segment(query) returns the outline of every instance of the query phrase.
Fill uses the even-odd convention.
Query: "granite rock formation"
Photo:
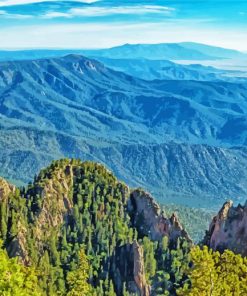
[[[222,208],[219,212],[217,216],[215,216],[205,236],[204,243],[214,250],[223,251],[226,249],[229,249],[244,256],[247,256],[247,202],[244,206],[240,205],[234,207],[232,201],[229,201],[224,204]]]

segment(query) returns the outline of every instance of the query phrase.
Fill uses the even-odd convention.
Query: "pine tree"
[[[197,246],[192,249],[190,253],[191,261],[193,265],[192,268],[188,268],[188,275],[189,281],[184,284],[183,288],[177,290],[177,294],[183,296],[243,296],[247,295],[247,258],[243,258],[239,255],[237,255],[227,249],[223,254],[210,250],[205,246],[202,250]]]
[[[69,291],[66,296],[86,296],[93,295],[93,293],[92,288],[88,282],[89,278],[89,264],[86,256],[84,250],[79,251],[79,260],[77,268],[73,271],[69,272],[67,276],[67,280],[69,287]]]

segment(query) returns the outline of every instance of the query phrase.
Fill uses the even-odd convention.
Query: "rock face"
[[[117,291],[117,295],[122,295],[123,288],[124,282],[127,289],[130,293],[134,293],[134,295],[143,296],[150,296],[150,292],[151,288],[147,283],[145,275],[144,265],[143,248],[135,241],[131,244],[127,244],[123,246],[117,248],[112,260],[112,266],[111,270],[113,275],[114,281],[115,286]]]
[[[8,183],[5,179],[1,178],[0,179],[0,201],[3,201],[7,199],[9,194],[14,192],[15,190],[15,186],[12,185]]]
[[[72,201],[70,197],[70,192],[73,185],[73,178],[74,174],[73,169],[71,164],[61,166],[61,168],[54,170],[52,178],[47,178],[43,184],[39,184],[34,187],[34,189],[42,198],[42,204],[38,214],[37,215],[35,223],[35,230],[38,240],[42,239],[42,236],[48,237],[49,234],[51,234],[51,229],[53,230],[59,228],[63,223],[66,217],[70,212],[73,206]],[[35,181],[39,183],[39,180]]]
[[[217,216],[215,216],[204,239],[204,243],[214,250],[223,251],[226,249],[229,249],[244,256],[247,256],[247,201],[244,206],[238,205],[237,207],[233,207],[233,201],[229,201],[224,204],[222,208],[219,212]]]
[[[140,292],[140,295],[143,296],[149,296],[150,294],[150,288],[147,283],[146,281],[144,267],[143,249],[135,240],[133,243],[133,250],[134,270],[134,276],[135,282]]]
[[[164,212],[162,212],[159,206],[155,201],[151,195],[141,190],[136,190],[131,193],[130,198],[128,204],[128,209],[131,220],[133,226],[137,228],[139,233],[144,236],[148,236],[153,241],[161,240],[164,236],[168,237],[171,243],[176,242],[179,237],[183,237],[189,241],[191,241],[189,236],[180,223],[176,215],[174,213],[170,218],[166,218]]]
[[[27,245],[27,237],[28,231],[26,227],[19,221],[18,220],[17,226],[18,232],[17,234],[9,244],[7,248],[8,253],[10,257],[14,257],[18,256],[23,264],[26,265],[31,265],[31,260],[29,256]]]

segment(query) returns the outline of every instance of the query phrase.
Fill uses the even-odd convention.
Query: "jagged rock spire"
[[[239,205],[235,208],[232,201],[227,201],[223,206],[219,212],[214,218],[207,232],[203,242],[204,243],[214,250],[223,251],[226,249],[229,249],[244,256],[247,256],[247,201],[244,206]]]
[[[179,237],[182,237],[191,242],[191,240],[187,232],[183,228],[176,214],[173,214],[170,219],[165,217],[159,206],[155,201],[152,196],[148,193],[138,189],[139,190],[135,190],[131,193],[128,205],[128,209],[131,219],[133,226],[137,228],[139,233],[140,233],[144,236],[148,236],[152,240],[161,240],[166,235],[172,243],[176,242]]]

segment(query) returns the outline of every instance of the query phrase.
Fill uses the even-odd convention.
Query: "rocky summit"
[[[229,249],[244,256],[247,256],[247,202],[246,202],[244,206],[240,205],[236,207],[233,206],[233,202],[229,201],[224,204],[222,208],[219,212],[214,218],[210,226],[205,238],[204,242],[211,248],[215,250],[223,251]]]
[[[124,287],[130,292],[145,296],[151,295],[152,282],[147,272],[147,265],[155,262],[156,254],[151,252],[149,260],[146,253],[151,251],[155,244],[161,245],[165,239],[170,247],[176,249],[180,241],[191,245],[191,240],[175,216],[165,217],[151,195],[139,190],[132,190],[125,184],[117,180],[113,174],[100,164],[75,160],[64,159],[53,163],[41,172],[27,188],[19,190],[10,185],[2,179],[0,184],[1,200],[1,224],[0,233],[10,257],[18,256],[23,264],[28,266],[35,265],[42,270],[44,262],[49,261],[51,265],[48,278],[42,280],[44,289],[49,296],[56,290],[62,292],[65,288],[59,284],[64,278],[77,259],[79,247],[85,246],[89,256],[100,259],[100,261],[91,261],[92,285],[101,285],[107,278],[114,286],[119,296],[122,292]],[[52,278],[52,287],[49,286]]]

